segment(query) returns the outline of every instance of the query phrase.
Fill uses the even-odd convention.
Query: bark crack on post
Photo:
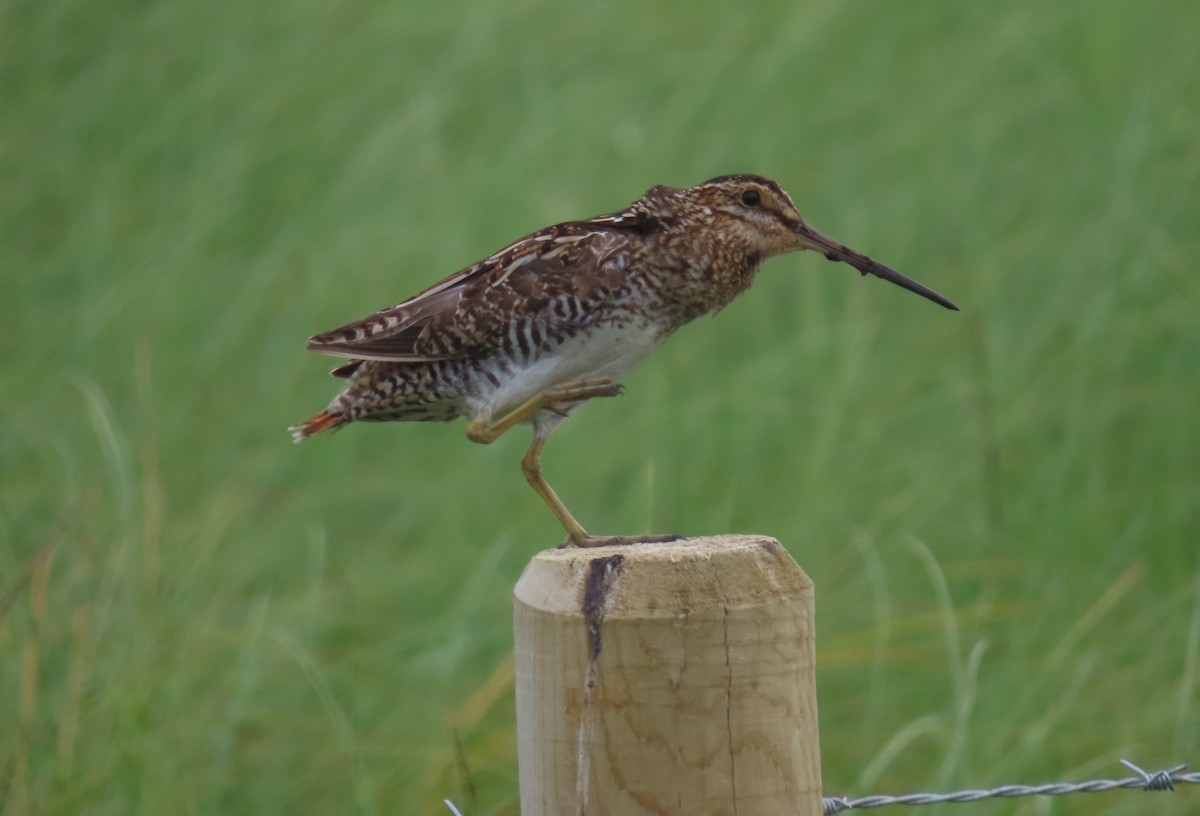
[[[599,661],[603,646],[601,625],[608,611],[611,590],[621,572],[625,556],[620,554],[596,558],[589,562],[582,602],[582,612],[588,628],[590,655],[585,676],[582,707],[577,741],[576,788],[576,800],[577,812],[582,816],[586,809],[589,793],[590,771],[590,755],[589,748],[593,740],[595,721],[594,707]]]
[[[591,661],[597,660],[602,649],[602,641],[600,628],[607,611],[609,593],[621,571],[625,556],[620,554],[597,558],[589,562],[589,573],[585,583],[582,611],[588,625],[591,648]]]
[[[729,638],[729,608],[725,607],[723,611],[723,641],[725,656],[725,663],[727,668],[726,701],[726,721],[732,797],[731,797],[734,810],[734,816],[737,816],[736,771],[735,753],[732,729],[732,702],[733,670],[730,653]]]

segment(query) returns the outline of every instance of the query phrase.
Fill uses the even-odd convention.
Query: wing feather
[[[432,286],[408,300],[363,319],[309,338],[308,350],[358,360],[414,362],[464,358],[503,345],[514,315],[524,314],[537,324],[543,336],[584,324],[592,317],[589,305],[619,281],[612,259],[622,239],[622,213],[586,221],[561,224],[535,233]]]

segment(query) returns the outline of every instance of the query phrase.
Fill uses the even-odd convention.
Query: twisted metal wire
[[[1174,791],[1177,784],[1200,784],[1200,772],[1184,773],[1187,765],[1178,765],[1171,768],[1150,773],[1122,758],[1121,763],[1136,773],[1136,776],[1118,780],[1093,780],[1076,783],[1052,783],[1037,785],[1012,784],[984,790],[965,790],[947,793],[915,793],[897,796],[878,795],[852,799],[845,797],[823,797],[823,816],[831,816],[844,811],[896,805],[928,805],[942,803],[972,802],[990,798],[1007,798],[1038,795],[1062,795],[1075,793],[1108,791],[1118,789],[1140,789],[1146,791]]]

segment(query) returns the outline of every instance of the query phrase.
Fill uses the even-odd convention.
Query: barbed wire
[[[1200,772],[1185,773],[1187,766],[1183,764],[1151,773],[1122,758],[1121,764],[1135,772],[1136,776],[1115,780],[1100,779],[1074,783],[1050,783],[1038,785],[1011,784],[990,789],[966,790],[947,793],[914,793],[896,796],[876,795],[853,799],[845,797],[822,797],[824,816],[830,816],[849,810],[857,810],[895,805],[923,805],[972,802],[990,798],[1009,798],[1042,795],[1054,796],[1086,792],[1090,793],[1124,789],[1140,789],[1144,791],[1174,791],[1177,784],[1200,784]],[[454,816],[464,816],[450,799],[443,801]]]
[[[1185,773],[1186,764],[1151,773],[1145,771],[1127,760],[1121,759],[1121,763],[1138,775],[1118,780],[1099,779],[1075,783],[1052,783],[1037,785],[1012,784],[984,790],[965,790],[948,793],[915,793],[897,796],[878,795],[852,799],[844,797],[823,797],[823,816],[829,816],[848,810],[856,810],[893,805],[926,805],[944,803],[972,802],[990,798],[1008,798],[1026,796],[1100,792],[1118,789],[1140,789],[1146,791],[1174,791],[1177,784],[1200,784],[1200,772]]]

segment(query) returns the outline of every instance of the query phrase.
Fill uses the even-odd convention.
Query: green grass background
[[[465,441],[462,424],[359,427],[295,448],[284,427],[324,405],[338,386],[303,347],[306,336],[391,304],[543,224],[619,209],[654,183],[684,184],[743,170],[779,178],[814,225],[955,298],[959,315],[809,254],[770,261],[753,290],[718,317],[688,327],[628,378],[625,396],[586,407],[553,438],[547,473],[583,522],[598,531],[763,532],[779,537],[818,583],[820,717],[826,793],[847,794],[1124,775],[1119,756],[1153,767],[1200,759],[1200,48],[1200,6],[1192,2],[881,3],[858,0],[734,4],[371,2],[8,1],[0,18],[0,814],[442,813],[446,795],[471,814],[517,814],[509,593],[527,558],[562,534],[518,471],[525,431],[485,449]],[[1195,813],[1200,794],[1187,788],[1173,796],[1126,793],[956,807],[976,814]]]

